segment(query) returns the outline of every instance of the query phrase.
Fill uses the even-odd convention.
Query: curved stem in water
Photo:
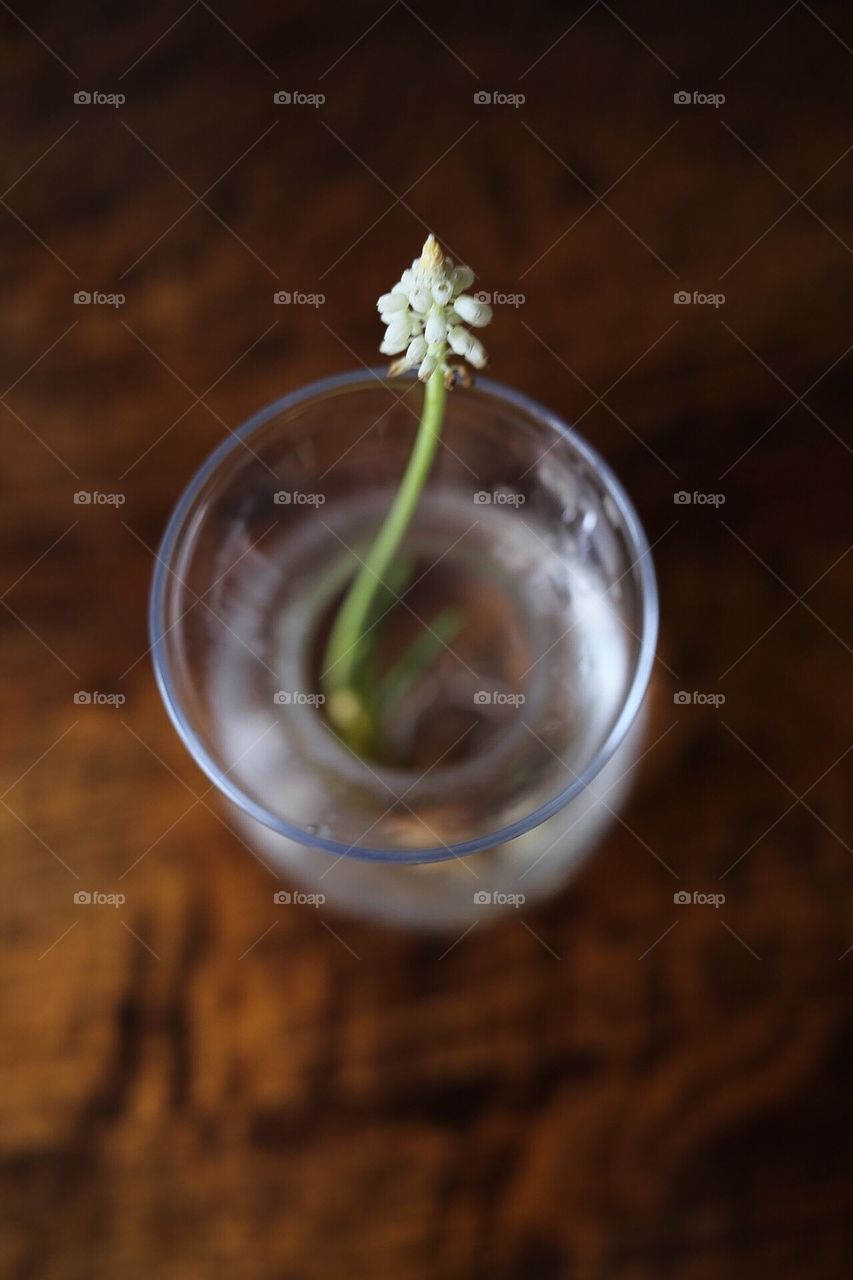
[[[426,383],[423,412],[414,445],[399,488],[373,543],[363,560],[336,615],[325,653],[323,684],[327,699],[326,710],[332,725],[354,749],[365,749],[375,732],[370,712],[354,686],[358,670],[365,656],[365,636],[376,599],[410,523],[433,461],[439,441],[447,392],[440,360]]]

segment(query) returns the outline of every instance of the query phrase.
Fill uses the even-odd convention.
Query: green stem
[[[440,438],[446,395],[442,366],[440,362],[427,381],[422,416],[411,455],[395,498],[336,615],[325,654],[323,684],[327,699],[326,714],[343,737],[354,743],[363,744],[370,734],[369,714],[363,700],[354,689],[355,676],[363,658],[365,634],[376,599],[408,527],[429,472]]]

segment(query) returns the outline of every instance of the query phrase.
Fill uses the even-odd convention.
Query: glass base
[[[431,863],[405,864],[329,854],[283,837],[232,805],[231,819],[260,857],[306,894],[323,896],[320,907],[385,925],[435,932],[462,931],[474,924],[485,925],[558,893],[575,875],[614,821],[630,790],[632,769],[644,747],[647,714],[644,707],[607,765],[573,801],[537,827],[514,840],[476,854]]]

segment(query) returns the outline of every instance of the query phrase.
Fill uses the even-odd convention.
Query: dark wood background
[[[0,1272],[17,1280],[192,1280],[196,1278],[586,1280],[839,1280],[850,1275],[853,859],[850,846],[851,490],[853,15],[839,2],[690,7],[672,4],[473,5],[252,3],[28,5],[0,7],[5,62],[2,231],[3,583],[3,880],[0,908],[5,1023],[0,1094]],[[654,542],[664,610],[648,752],[625,817],[575,884],[548,906],[450,943],[393,934],[324,913],[272,910],[269,877],[221,823],[217,800],[176,739],[153,687],[144,621],[153,550],[176,495],[207,452],[251,411],[310,378],[378,359],[374,298],[418,250],[427,227],[476,267],[483,287],[525,295],[524,306],[499,308],[488,337],[493,373],[574,419],[627,483]],[[75,906],[78,889],[126,894],[122,908]],[[322,307],[274,306],[275,290],[324,293]],[[722,908],[675,905],[677,890],[725,893]],[[75,290],[125,294],[122,307],[74,305]],[[79,689],[123,694],[123,707],[74,705]],[[74,505],[77,490],[124,494],[124,506]],[[726,696],[721,707],[673,704],[678,689]],[[323,106],[273,104],[278,90],[325,94]],[[674,504],[680,490],[724,494],[722,507]],[[721,306],[673,303],[678,289],[726,295]],[[523,106],[474,104],[476,91],[525,94]],[[73,102],[77,91],[126,94],[121,107]],[[673,102],[677,91],[726,94],[723,105]]]

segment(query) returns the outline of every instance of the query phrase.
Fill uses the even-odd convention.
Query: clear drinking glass
[[[386,599],[386,615],[374,630],[386,678],[399,676],[400,658],[426,639],[430,659],[398,690],[379,759],[360,760],[334,735],[324,718],[320,680],[328,622],[395,493],[417,429],[423,390],[414,379],[365,370],[317,381],[267,406],[226,439],[195,474],[171,516],[159,553],[151,594],[150,621],[155,673],[168,713],[195,760],[230,802],[242,833],[264,859],[302,888],[322,893],[328,904],[386,921],[439,928],[484,921],[556,890],[579,864],[618,807],[643,733],[641,712],[654,655],[658,617],[655,579],[647,542],[634,509],[613,473],[584,440],[537,402],[486,379],[449,395],[440,449],[400,555],[407,568]],[[439,629],[438,614],[455,619],[450,634]]]

